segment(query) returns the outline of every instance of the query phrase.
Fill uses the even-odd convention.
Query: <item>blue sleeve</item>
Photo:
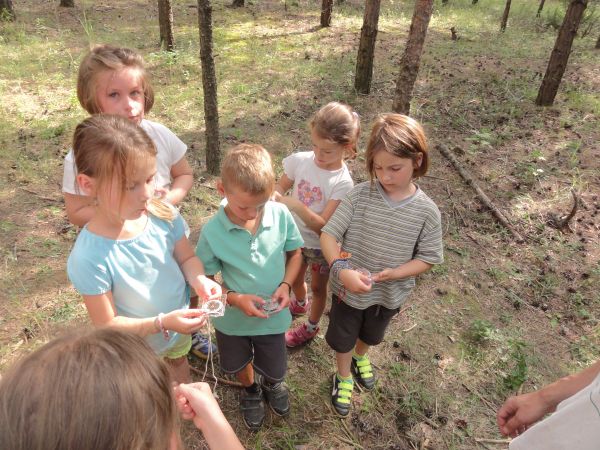
[[[205,274],[209,276],[215,275],[220,272],[222,267],[220,258],[218,259],[212,249],[207,236],[209,233],[207,230],[207,223],[201,233],[196,249],[196,254],[204,265]]]
[[[69,279],[77,291],[82,295],[98,295],[103,294],[112,290],[112,278],[105,264],[101,262],[91,260],[90,256],[83,255],[81,250],[76,246],[71,253],[68,259],[67,266],[67,272]]]
[[[178,242],[181,238],[185,236],[185,222],[183,218],[180,214],[179,211],[174,208],[176,212],[175,216],[172,222],[173,228],[173,232],[175,240],[175,242]]]

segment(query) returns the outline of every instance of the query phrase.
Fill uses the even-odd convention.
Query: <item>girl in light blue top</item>
[[[188,309],[190,293],[186,287],[186,280],[202,300],[219,298],[221,294],[220,286],[205,276],[203,267],[185,236],[183,220],[175,208],[154,198],[156,166],[156,147],[144,130],[126,119],[111,115],[98,115],[87,119],[77,126],[74,136],[73,149],[77,172],[77,183],[83,193],[94,198],[97,204],[97,212],[81,232],[69,257],[67,268],[69,278],[83,298],[91,320],[97,326],[110,326],[135,333],[146,338],[153,349],[168,362],[176,382],[189,382],[189,369],[186,356],[191,346],[190,333],[202,327],[206,320],[204,313],[197,309]]]

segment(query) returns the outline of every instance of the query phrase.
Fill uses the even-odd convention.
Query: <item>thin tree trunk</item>
[[[506,28],[511,4],[511,0],[506,0],[505,8],[503,14],[501,22],[500,31],[504,32]]]
[[[380,9],[380,0],[366,0],[363,24],[362,28],[357,59],[355,82],[355,89],[359,92],[365,94],[369,94],[371,85],[373,70],[373,63],[377,33],[378,22]]]
[[[473,5],[478,3],[478,0],[472,0],[472,3]]]
[[[322,0],[322,5],[320,23],[322,27],[330,27],[331,23],[331,18],[333,6],[333,0]]]
[[[244,7],[244,0],[233,0],[231,5],[230,6],[234,8]]]
[[[13,7],[12,0],[0,0],[0,20],[7,21],[12,21],[16,20],[16,15]]]
[[[400,68],[396,86],[392,109],[395,112],[407,115],[409,114],[413,88],[418,74],[421,56],[429,22],[431,17],[433,6],[433,0],[416,0],[407,42],[406,47],[399,64]]]
[[[600,36],[599,36],[596,42],[595,48],[598,49],[600,49]]]
[[[171,0],[158,0],[158,13],[160,33],[160,46],[166,48],[164,49],[171,52],[175,50],[173,27],[173,14]]]
[[[219,138],[219,124],[217,90],[217,84],[213,54],[212,23],[212,9],[210,0],[198,0],[198,11],[200,46],[200,53],[204,99],[204,103],[206,146],[206,162],[207,170],[210,174],[217,175],[220,169],[221,156]]]
[[[60,2],[59,6],[62,7],[74,7],[74,0],[60,0]]]
[[[547,68],[535,102],[538,106],[549,106],[553,104],[554,100],[567,65],[570,54],[573,41],[576,35],[584,12],[587,6],[588,0],[571,0],[553,48]]]
[[[536,17],[540,17],[545,3],[545,0],[541,0],[539,6],[536,16]]]

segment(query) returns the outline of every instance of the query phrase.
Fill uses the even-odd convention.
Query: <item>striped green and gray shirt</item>
[[[374,274],[384,269],[397,267],[413,259],[418,259],[431,264],[439,264],[443,262],[443,250],[440,212],[434,202],[418,187],[415,195],[396,203],[387,196],[377,180],[375,183],[365,182],[354,187],[342,201],[322,231],[336,238],[342,245],[342,250],[352,254],[351,261],[354,266],[365,268]],[[344,289],[337,279],[330,278],[332,292],[354,308],[365,309],[373,305],[380,305],[392,309],[400,307],[405,301],[415,285],[414,277],[374,283],[370,292],[363,294],[354,294]]]

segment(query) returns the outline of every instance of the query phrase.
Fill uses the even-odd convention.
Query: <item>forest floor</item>
[[[592,363],[600,353],[600,232],[600,51],[593,48],[598,35],[597,9],[580,28],[593,33],[577,38],[554,107],[538,108],[533,104],[560,24],[564,1],[547,1],[541,18],[534,17],[538,2],[514,3],[506,33],[498,32],[504,1],[450,0],[445,7],[436,0],[410,113],[425,125],[433,152],[430,174],[418,183],[441,207],[446,261],[421,278],[403,313],[393,320],[385,341],[371,352],[380,382],[375,392],[354,392],[351,417],[341,421],[329,408],[330,379],[335,361],[321,334],[308,346],[289,352],[289,383],[293,412],[288,419],[269,417],[260,433],[248,433],[238,413],[238,389],[220,384],[216,389],[226,415],[248,448],[491,449],[508,447],[495,426],[495,412],[509,394],[531,391],[556,378]],[[78,63],[90,44],[107,42],[138,48],[148,62],[157,98],[149,117],[170,127],[189,147],[188,156],[195,169],[196,182],[181,211],[193,229],[192,242],[218,205],[213,178],[204,172],[204,130],[196,8],[194,1],[173,1],[177,52],[170,54],[159,49],[156,3],[139,0],[76,1],[76,9],[59,8],[56,0],[22,0],[15,3],[18,21],[0,26],[0,371],[67,328],[88,323],[83,304],[65,276],[65,262],[78,232],[66,220],[61,193],[62,165],[75,125],[86,116],[76,100],[75,82]],[[352,86],[363,8],[361,0],[348,0],[335,8],[331,28],[318,28],[320,0],[255,0],[239,10],[225,7],[229,0],[212,2],[222,144],[225,149],[241,141],[261,143],[273,153],[279,173],[281,158],[310,143],[306,123],[312,113],[329,100],[347,101],[360,113],[363,125],[362,149],[374,116],[390,110],[399,61],[410,24],[413,2],[385,1],[382,6],[371,95],[357,95]],[[520,244],[496,221],[437,148],[438,143],[448,146],[526,241]],[[574,190],[580,204],[565,233],[551,227],[552,217],[566,215],[572,208]],[[184,437],[187,448],[205,448],[199,434],[186,425]],[[366,179],[361,156],[351,164],[356,181]],[[455,27],[460,39],[451,41],[451,26]],[[203,371],[202,361],[192,362]]]

